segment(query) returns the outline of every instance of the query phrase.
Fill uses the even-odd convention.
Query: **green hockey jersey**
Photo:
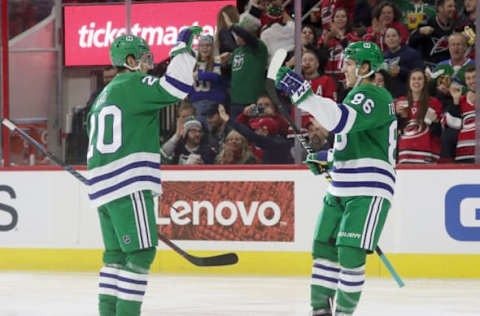
[[[346,116],[353,115],[354,119],[346,117],[342,118],[347,122],[345,128],[335,135],[335,141],[333,153],[333,166],[331,174],[333,180],[330,187],[330,193],[339,196],[350,196],[354,195],[381,196],[391,201],[393,196],[395,180],[395,165],[397,142],[397,124],[392,95],[385,89],[369,84],[365,84],[352,89],[344,99],[343,106],[349,110],[344,112]]]
[[[298,106],[308,111],[323,125],[335,135],[335,142],[333,150],[329,152],[328,158],[331,169],[332,181],[329,187],[329,192],[336,196],[381,196],[391,201],[394,193],[395,177],[395,165],[397,141],[397,124],[393,100],[391,94],[385,89],[369,84],[363,84],[352,89],[345,98],[342,104],[335,104],[330,100],[316,96],[311,96]]]
[[[89,113],[88,120],[89,145],[87,155],[89,190],[89,197],[93,206],[97,207],[113,200],[140,190],[151,190],[157,194],[161,194],[159,129],[160,125],[159,114],[160,109],[185,98],[192,89],[194,58],[186,54],[181,54],[174,58],[168,68],[166,75],[160,78],[142,73],[122,73],[117,75],[104,89],[97,98]]]

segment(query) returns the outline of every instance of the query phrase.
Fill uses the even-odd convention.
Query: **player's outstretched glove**
[[[198,26],[191,26],[183,29],[178,35],[177,42],[174,47],[170,51],[170,58],[172,58],[179,54],[186,52],[194,56],[192,48],[192,44],[194,37],[202,32],[202,27]]]
[[[312,153],[308,154],[306,158],[303,162],[305,164],[309,167],[310,171],[315,175],[318,175],[324,173],[328,170],[328,151],[321,151],[317,153]]]
[[[310,83],[302,78],[301,76],[296,73],[292,71],[287,67],[281,67],[277,73],[275,83],[277,88],[280,89],[288,94],[293,104],[297,105],[303,101],[309,96],[313,94]]]

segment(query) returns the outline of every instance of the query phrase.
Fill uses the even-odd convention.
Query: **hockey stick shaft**
[[[307,141],[291,118],[288,114],[278,96],[276,90],[274,79],[266,78],[266,89],[267,93],[271,98],[273,102],[279,110],[282,115],[288,122],[296,134],[296,138],[297,137],[307,153],[314,153],[313,149],[309,146]],[[403,287],[404,283],[387,258],[384,254],[380,247],[377,245],[375,251],[391,274],[397,283],[399,287]],[[327,180],[331,183],[332,179],[328,171],[324,173]]]
[[[234,264],[238,262],[238,256],[234,253],[230,253],[209,257],[197,257],[189,254],[175,244],[162,234],[158,233],[158,237],[169,247],[195,265],[200,266],[217,266]],[[45,149],[42,145],[24,131],[9,120],[4,118],[1,123],[13,132],[17,132],[18,133],[55,163],[60,166],[84,184],[88,186],[88,180],[81,174],[50,152]]]
[[[88,185],[87,179],[75,170],[70,166],[64,163],[64,162],[48,151],[37,141],[22,129],[17,127],[14,123],[7,119],[3,119],[2,124],[6,126],[9,130],[14,131],[18,133],[36,148],[44,154],[51,160],[63,168],[84,184]]]

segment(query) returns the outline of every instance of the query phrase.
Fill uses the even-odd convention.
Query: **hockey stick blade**
[[[214,256],[204,257],[199,257],[189,254],[180,248],[164,236],[159,233],[159,239],[163,241],[166,244],[187,260],[193,264],[197,266],[204,267],[217,266],[232,265],[238,263],[238,258],[237,254],[233,253],[228,253]]]
[[[238,256],[234,253],[229,253],[208,257],[197,257],[189,254],[180,248],[162,234],[158,233],[158,238],[161,240],[176,252],[183,256],[186,259],[193,264],[199,266],[216,266],[231,265],[238,262]],[[88,180],[69,165],[64,162],[53,154],[45,149],[42,145],[24,131],[9,120],[4,118],[0,123],[7,127],[10,131],[19,133],[20,135],[55,163],[64,169],[84,184],[88,186]]]
[[[278,49],[273,56],[269,65],[269,66],[267,74],[267,78],[272,80],[275,81],[277,73],[280,67],[282,66],[285,59],[287,55],[287,51],[284,49]]]

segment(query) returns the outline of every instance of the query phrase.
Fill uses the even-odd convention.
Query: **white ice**
[[[309,277],[283,277],[235,276],[213,275],[177,275],[151,274],[144,303],[142,316],[291,316],[309,316]],[[429,316],[480,315],[480,280],[458,279],[405,279],[406,286],[400,289],[392,279],[368,277],[361,300],[355,316],[407,316],[422,315]],[[97,316],[97,300],[96,293],[97,273],[43,272],[22,272],[0,271],[0,316]]]

